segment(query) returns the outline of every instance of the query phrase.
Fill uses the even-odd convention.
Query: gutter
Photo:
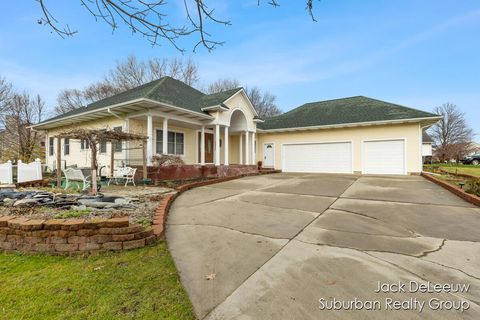
[[[217,106],[212,106],[201,108],[202,111],[227,111],[231,109],[223,105],[215,105]]]
[[[118,119],[125,120],[125,119],[120,116],[112,111],[111,112],[111,108],[107,108],[107,112],[118,118]]]
[[[148,102],[164,106],[172,109],[179,110],[183,112],[193,114],[210,120],[214,119],[214,117],[204,114],[186,109],[184,108],[178,107],[164,103],[145,98],[136,99],[118,104],[84,112],[60,118],[39,123],[31,126],[31,128],[38,127],[38,126],[47,125],[59,121],[71,119],[76,117],[90,114],[105,111],[109,113],[114,114],[110,110],[115,108],[120,107],[139,102]],[[119,115],[114,115],[117,116]]]
[[[328,129],[337,128],[354,127],[369,126],[389,124],[413,123],[422,121],[423,120],[438,120],[442,118],[442,116],[436,116],[434,117],[416,118],[408,119],[404,119],[383,121],[379,121],[361,122],[341,124],[327,125],[314,126],[300,127],[287,128],[269,129],[263,129],[257,128],[258,131],[264,133],[279,132],[298,131],[305,130]]]

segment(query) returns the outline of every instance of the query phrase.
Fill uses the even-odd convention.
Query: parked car
[[[480,163],[480,153],[477,153],[469,156],[467,156],[460,161],[464,164],[468,164],[479,165]]]

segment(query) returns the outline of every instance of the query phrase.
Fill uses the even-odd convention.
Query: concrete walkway
[[[244,178],[191,190],[180,196],[174,203],[168,220],[167,235],[168,245],[199,319],[470,319],[480,319],[480,209],[468,203],[421,177],[380,177],[345,175],[297,174],[284,173]],[[383,283],[403,282],[409,285],[410,281],[446,284],[470,284],[469,291],[461,293],[374,293],[379,281]],[[325,301],[340,300],[380,301],[380,309],[351,311],[320,310],[322,297]],[[467,301],[470,309],[464,312],[450,310],[434,310],[427,305],[432,297],[444,301]],[[386,310],[389,298],[404,302],[403,308],[418,308],[414,310]],[[421,313],[415,301],[427,301]]]

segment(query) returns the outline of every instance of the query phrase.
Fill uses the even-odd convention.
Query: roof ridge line
[[[429,111],[426,111],[403,105],[402,105],[395,103],[387,101],[381,100],[374,98],[366,97],[366,98],[377,101],[381,102],[385,102],[390,104],[396,106],[404,108],[415,111],[421,111],[427,113],[429,113],[435,116],[441,116],[439,115]]]
[[[143,97],[143,98],[147,98],[153,91],[154,90],[161,84],[162,84],[167,77],[168,76],[164,76],[156,80],[157,81],[159,82],[153,86],[154,87],[150,89]]]
[[[357,95],[355,96],[346,97],[342,98],[338,98],[323,100],[317,101],[307,102],[300,106],[303,106],[309,104],[320,103],[333,101],[340,100],[345,100],[355,98],[364,98],[373,99],[362,95]]]

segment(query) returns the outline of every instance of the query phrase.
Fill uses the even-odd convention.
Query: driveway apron
[[[167,242],[183,283],[190,297],[198,319],[472,319],[480,319],[480,209],[468,203],[421,177],[409,176],[369,176],[322,174],[280,174],[254,176],[194,189],[184,193],[175,201],[170,211],[167,228]],[[405,283],[470,283],[469,291],[460,293],[431,293],[407,292],[374,293],[378,283],[400,282]],[[321,310],[320,298],[330,302],[333,298],[342,301],[380,301],[382,308],[374,310]],[[426,306],[420,311],[413,301],[428,301],[433,298],[443,301],[468,301],[469,309],[464,312],[453,310],[434,310]],[[387,300],[412,301],[411,308],[406,310],[388,310],[383,303]]]

